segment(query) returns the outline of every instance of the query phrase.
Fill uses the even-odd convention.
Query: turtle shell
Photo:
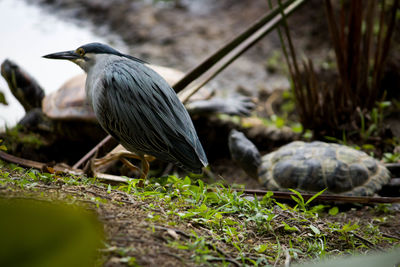
[[[79,120],[97,122],[96,118],[92,109],[86,100],[85,86],[86,78],[86,74],[84,73],[72,78],[63,84],[60,89],[46,96],[45,97],[42,102],[42,108],[45,115],[52,119],[63,120]],[[184,75],[184,73],[178,70],[166,67],[155,65],[146,65],[158,73],[171,85],[172,85],[181,79]]]
[[[51,119],[64,120],[76,120],[97,121],[94,113],[88,102],[86,100],[85,88],[86,74],[81,74],[76,76],[75,76],[66,82],[56,91],[48,95],[46,95],[42,102],[42,109],[45,115]]]
[[[343,145],[327,143],[317,141],[309,143],[298,141],[288,144],[273,152],[262,157],[262,162],[259,171],[259,180],[268,190],[280,190],[288,188],[305,191],[317,192],[327,188],[326,192],[362,196],[369,196],[380,190],[383,185],[389,182],[390,174],[383,164],[369,156],[365,153]]]

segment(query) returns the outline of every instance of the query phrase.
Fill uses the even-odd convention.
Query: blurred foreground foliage
[[[40,267],[51,266],[95,266],[98,256],[98,249],[100,248],[103,234],[101,225],[97,220],[94,214],[76,206],[63,204],[59,202],[48,201],[25,198],[0,198],[0,213],[2,217],[0,221],[0,234],[2,242],[0,242],[0,266],[36,266]]]

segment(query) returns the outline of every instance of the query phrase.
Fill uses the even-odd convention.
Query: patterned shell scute
[[[282,147],[276,151],[266,155],[262,158],[262,162],[259,173],[260,182],[269,190],[280,190],[290,188],[302,191],[317,192],[327,188],[326,192],[335,193],[343,193],[349,195],[372,195],[390,180],[390,176],[388,171],[382,164],[365,153],[343,145],[326,143],[317,141],[309,143],[295,141]]]

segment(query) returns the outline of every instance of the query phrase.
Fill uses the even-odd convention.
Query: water
[[[52,60],[42,58],[43,55],[55,52],[74,49],[85,43],[94,42],[100,42],[118,44],[117,48],[124,50],[122,41],[116,37],[111,35],[105,37],[94,34],[90,28],[92,26],[80,23],[79,25],[56,16],[37,6],[30,5],[21,0],[0,0],[0,64],[6,59],[12,60],[34,77],[44,89],[48,93],[58,89],[66,80],[73,76],[82,72],[80,68],[71,62]],[[10,92],[7,84],[1,75],[0,78],[0,90],[5,94],[8,106],[0,105],[0,129],[4,128],[5,124],[12,126],[22,118],[25,113],[23,108]]]

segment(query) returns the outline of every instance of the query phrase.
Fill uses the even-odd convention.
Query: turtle
[[[231,153],[232,159],[240,164],[244,171],[250,176],[257,179],[263,187],[269,190],[284,190],[293,189],[305,192],[318,192],[326,189],[323,193],[340,194],[354,196],[371,196],[381,189],[383,185],[388,184],[391,178],[389,170],[380,162],[364,152],[352,148],[344,145],[319,141],[308,142],[300,141],[295,141],[287,144],[272,152],[261,157],[259,152],[255,146],[243,133],[233,129],[229,135],[229,141],[228,145]]]

